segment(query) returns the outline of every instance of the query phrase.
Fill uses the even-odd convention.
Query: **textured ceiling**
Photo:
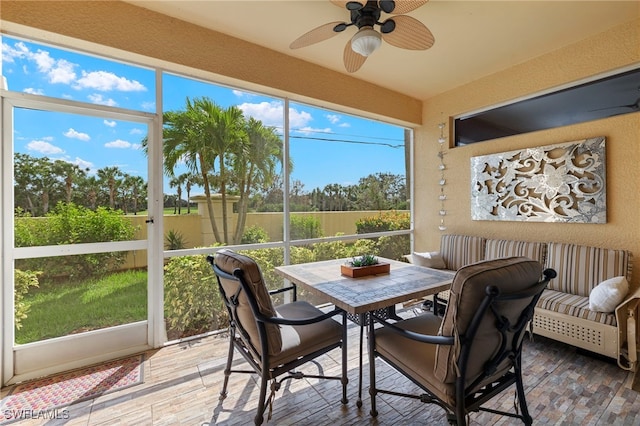
[[[431,30],[436,40],[432,48],[425,51],[411,51],[397,48],[384,43],[353,76],[420,99],[424,99],[594,35],[640,16],[640,1],[482,1],[433,0],[409,14],[422,22]],[[326,0],[286,1],[153,1],[128,1],[142,7],[224,33],[344,73],[342,54],[345,45],[356,30],[352,27],[330,39],[302,49],[290,50],[288,44],[308,30],[329,22],[349,20],[348,12]]]

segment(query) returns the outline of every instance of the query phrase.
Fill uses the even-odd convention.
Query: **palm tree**
[[[186,194],[187,208],[187,214],[190,214],[190,203],[191,205],[190,198],[191,188],[194,183],[194,175],[188,173],[180,174],[180,178],[184,181]]]
[[[221,241],[214,215],[213,206],[211,200],[211,189],[209,181],[209,174],[212,170],[217,153],[214,148],[214,144],[209,133],[204,130],[211,126],[211,115],[217,115],[222,109],[210,101],[206,101],[212,109],[207,111],[200,106],[204,99],[192,101],[187,97],[185,111],[168,111],[163,114],[163,120],[165,125],[163,151],[165,163],[165,171],[173,171],[178,162],[182,161],[192,173],[201,175],[211,225],[215,240]]]
[[[90,209],[95,210],[97,206],[98,193],[100,188],[100,183],[96,177],[97,176],[90,176],[83,181],[82,185],[85,191],[86,191],[87,199]]]
[[[67,204],[72,202],[73,187],[74,183],[77,185],[79,180],[85,177],[89,169],[83,170],[77,165],[61,160],[56,160],[54,163],[54,169],[58,175],[64,178],[65,197]]]
[[[276,176],[276,166],[278,161],[282,162],[282,141],[273,127],[265,127],[262,122],[250,117],[246,124],[246,133],[248,137],[248,143],[241,149],[234,150],[234,174],[240,197],[238,204],[238,211],[239,215],[234,234],[234,244],[240,244],[245,226],[248,204],[252,189],[259,187],[265,188],[271,185]]]
[[[185,173],[178,176],[174,176],[169,182],[170,187],[176,188],[176,201],[174,204],[174,214],[176,214],[176,206],[177,208],[177,214],[181,214],[182,187],[185,182]]]
[[[138,201],[141,195],[145,193],[146,186],[143,178],[139,176],[126,175],[123,181],[122,185],[125,190],[127,195],[127,199],[131,201],[134,215],[137,215],[138,207]],[[127,204],[129,203],[125,203],[125,211],[126,213]]]
[[[109,195],[109,204],[111,209],[115,209],[115,199],[117,187],[119,183],[118,179],[124,175],[116,165],[111,167],[105,167],[97,171],[97,175],[99,180],[103,185],[107,186]]]
[[[219,167],[218,173],[222,206],[223,237],[225,245],[229,243],[229,239],[227,209],[227,186],[228,172],[225,160],[232,152],[237,155],[245,152],[247,139],[244,126],[245,120],[242,112],[237,106],[232,106],[224,110],[215,107],[213,102],[203,99],[201,102],[201,107],[208,112],[211,119],[206,127],[207,133],[211,135],[215,152],[217,156]]]

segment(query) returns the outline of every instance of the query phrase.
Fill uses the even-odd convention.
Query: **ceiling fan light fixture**
[[[361,28],[353,37],[351,40],[351,46],[352,50],[361,55],[367,57],[380,47],[381,43],[381,35],[370,26],[366,26]]]

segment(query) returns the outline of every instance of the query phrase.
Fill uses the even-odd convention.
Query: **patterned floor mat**
[[[31,417],[87,400],[135,385],[143,382],[143,354],[132,357],[107,362],[102,364],[28,382],[16,386],[0,403],[0,424],[5,424],[21,418]]]

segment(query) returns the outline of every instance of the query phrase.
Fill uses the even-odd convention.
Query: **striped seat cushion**
[[[537,261],[543,265],[545,264],[546,248],[546,244],[541,242],[533,242],[509,240],[502,240],[490,239],[486,241],[485,252],[485,259],[488,260],[507,257],[520,256],[526,257]]]
[[[464,266],[484,260],[485,238],[481,237],[461,235],[445,235],[441,236],[440,253],[446,264],[446,269],[455,271]]]
[[[597,312],[589,310],[589,297],[574,295],[562,292],[546,289],[543,292],[536,306],[547,310],[588,320],[607,325],[616,326],[616,319],[615,314],[611,313]]]
[[[585,297],[589,296],[591,290],[602,281],[618,276],[625,276],[629,281],[630,252],[623,250],[617,250],[561,243],[548,243],[547,267],[552,268],[557,271],[557,277],[549,282],[548,289]]]

